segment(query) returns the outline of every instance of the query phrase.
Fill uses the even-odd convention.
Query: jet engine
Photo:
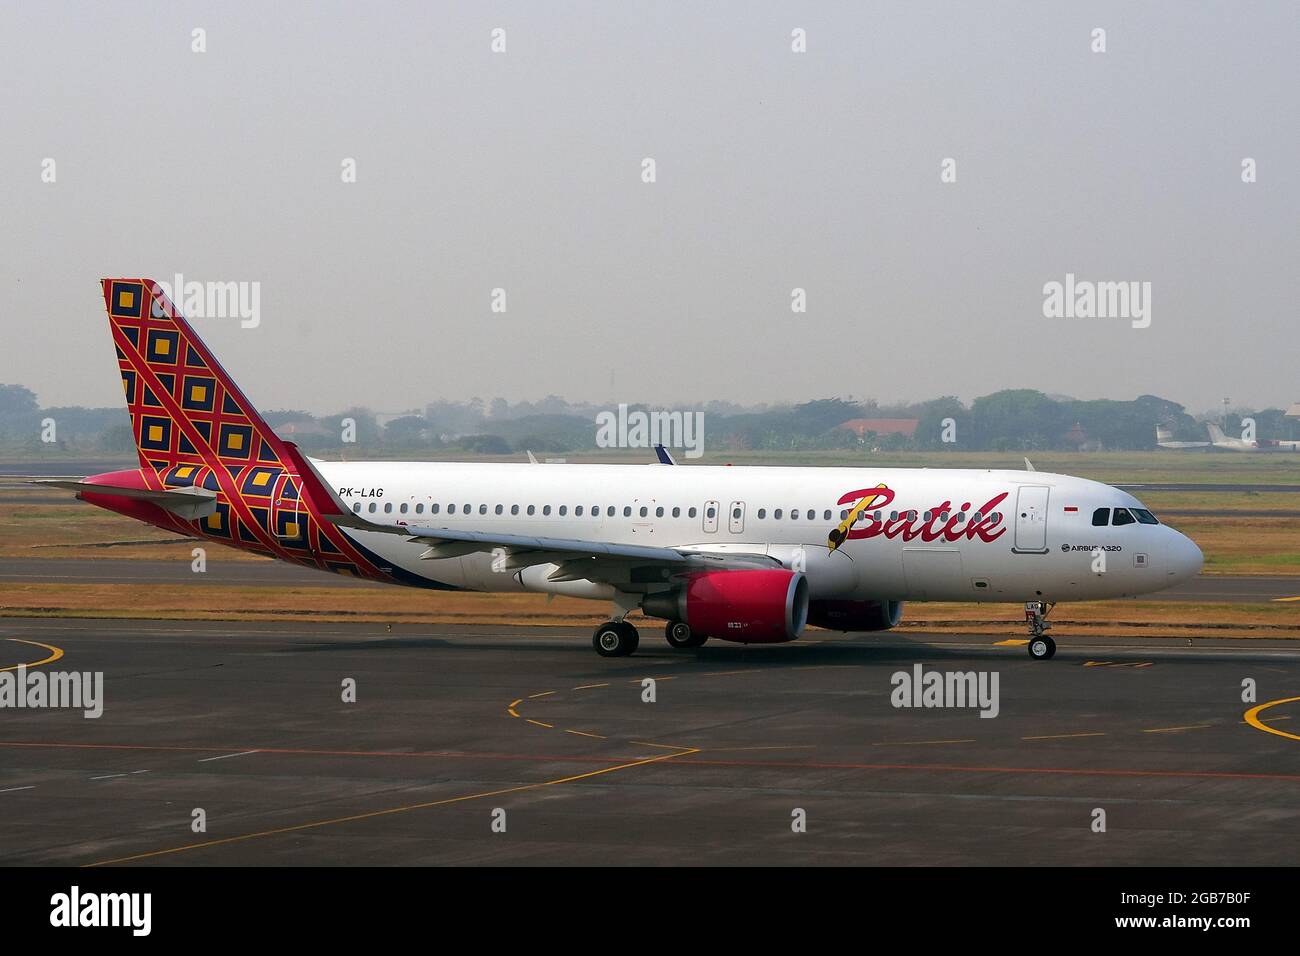
[[[682,586],[648,595],[641,603],[642,610],[650,616],[686,622],[694,634],[742,643],[779,643],[796,640],[808,619],[809,601],[807,580],[803,574],[784,569],[756,569],[729,571],[708,571],[692,575]]]
[[[810,603],[808,623],[821,628],[845,632],[864,632],[889,630],[901,622],[903,603],[898,601],[817,600]]]

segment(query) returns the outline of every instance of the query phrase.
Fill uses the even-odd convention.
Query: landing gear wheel
[[[691,648],[701,646],[707,639],[707,635],[694,633],[685,621],[674,620],[669,622],[665,628],[665,636],[668,643],[675,648]]]
[[[627,656],[635,652],[639,644],[639,635],[635,627],[625,621],[609,621],[597,627],[593,633],[592,643],[594,648],[601,657],[618,657]]]
[[[1048,660],[1055,656],[1056,650],[1056,645],[1053,639],[1044,635],[1040,635],[1030,638],[1028,645],[1028,652],[1031,658],[1038,660]]]

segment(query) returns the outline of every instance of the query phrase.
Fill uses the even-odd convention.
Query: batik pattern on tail
[[[335,505],[309,493],[315,482],[296,448],[275,435],[155,282],[145,279],[104,279],[103,290],[145,486],[154,489],[199,486],[218,493],[216,512],[191,522],[163,512],[170,529],[212,539],[269,556],[340,573],[382,580],[395,580],[391,569],[320,516]]]

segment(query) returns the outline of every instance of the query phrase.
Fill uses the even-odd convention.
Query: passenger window
[[[648,511],[647,507],[643,506],[639,508],[639,517],[645,517],[648,515]]]
[[[1133,513],[1137,518],[1140,523],[1154,525],[1159,523],[1158,519],[1147,509],[1132,509]]]
[[[762,519],[766,518],[766,509],[761,508],[757,510],[757,518]]]
[[[672,510],[672,517],[676,518],[680,517],[680,507],[674,507]]]
[[[482,503],[479,507],[479,513],[484,516],[487,512],[487,505]]]
[[[697,509],[693,506],[688,509],[688,517],[692,518],[696,517],[697,513]]]
[[[456,505],[453,503],[448,505],[447,514],[451,515],[456,513]]]
[[[607,511],[607,517],[615,517],[615,506],[608,506]]]
[[[895,510],[890,512],[890,520],[892,521],[898,519],[898,512]]]
[[[356,514],[361,512],[361,502],[357,502],[353,504],[353,510]]]
[[[927,523],[932,520],[933,515],[931,511],[928,510],[924,512],[924,519]]]
[[[1115,508],[1113,514],[1113,526],[1120,526],[1135,523],[1134,517],[1129,513],[1127,509],[1121,508]]]
[[[1110,508],[1098,508],[1093,512],[1092,521],[1092,525],[1100,527],[1109,525]]]
[[[400,513],[405,514],[408,512],[408,503],[402,503],[399,509]]]
[[[384,508],[384,513],[391,513],[393,509],[391,501],[390,503],[385,503]]]
[[[495,514],[502,515],[504,511],[504,506],[501,504],[497,504],[495,507]]]
[[[774,519],[781,519],[783,515],[783,509],[776,509],[773,513]]]
[[[808,509],[806,516],[807,520],[814,521],[816,517],[816,513],[814,509]]]
[[[375,513],[377,509],[377,503],[371,502],[368,509],[370,513]]]
[[[632,513],[632,510],[630,506],[625,506],[623,510],[623,517],[630,517]]]
[[[520,509],[519,505],[515,504],[511,506],[511,515],[518,515]]]
[[[798,520],[799,516],[799,511],[796,509],[791,509],[790,516],[791,520]]]
[[[840,513],[840,520],[842,521],[847,519],[849,513],[849,509],[843,509]]]
[[[567,506],[559,506],[558,512],[559,516],[565,516],[567,513]]]
[[[709,506],[707,510],[706,516],[711,519],[716,516],[716,510],[714,506]]]
[[[548,505],[544,506],[542,512],[544,516],[549,516],[551,512],[551,507],[548,503]]]
[[[832,514],[831,510],[827,509],[824,513],[823,520],[831,520]]]
[[[656,517],[664,517],[664,508],[661,506],[656,508]]]
[[[531,516],[535,514],[535,505],[530,504],[527,508],[527,515]]]
[[[741,508],[734,508],[732,514],[732,519],[739,519],[741,516]]]
[[[421,503],[417,503],[415,510],[415,514],[423,514],[424,505]]]
[[[430,506],[430,514],[437,514],[440,509],[440,505],[436,503]]]
[[[574,512],[575,516],[579,517],[583,516],[584,506],[575,506]]]

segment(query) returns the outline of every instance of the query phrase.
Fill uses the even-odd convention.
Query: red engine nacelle
[[[686,621],[695,634],[741,643],[779,643],[797,639],[807,621],[809,604],[807,581],[803,574],[783,569],[702,572],[691,577],[683,587],[648,595],[642,603],[643,610],[651,616]]]
[[[818,627],[845,632],[881,631],[890,629],[901,622],[903,602],[893,601],[818,600],[811,603],[809,611],[809,623]]]

